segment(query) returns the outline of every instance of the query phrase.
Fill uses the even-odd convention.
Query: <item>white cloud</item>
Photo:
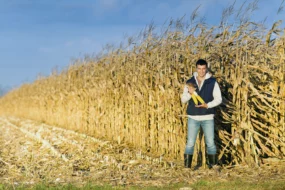
[[[83,37],[85,38],[80,39],[79,44],[84,45],[91,45],[95,43],[94,40],[91,39],[87,37]]]
[[[129,0],[98,0],[100,1],[96,1],[96,2],[93,6],[94,14],[96,17],[96,19],[101,19],[105,17],[107,15],[113,14],[122,10],[123,9],[133,1]]]
[[[114,8],[118,5],[119,1],[117,0],[100,0],[99,3],[101,7],[101,8],[106,9],[110,9]]]
[[[74,45],[76,43],[73,41],[69,41],[65,42],[64,46],[66,47],[70,47]]]

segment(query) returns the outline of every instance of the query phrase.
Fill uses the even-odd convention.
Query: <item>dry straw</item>
[[[284,30],[279,29],[280,22],[276,22],[268,32],[263,26],[246,19],[242,13],[238,12],[236,20],[243,17],[238,24],[226,24],[227,14],[231,14],[233,7],[224,10],[224,18],[220,26],[208,27],[202,22],[197,21],[196,12],[194,12],[190,23],[184,23],[184,19],[173,21],[160,34],[156,34],[152,24],[137,37],[129,38],[127,46],[118,49],[110,48],[100,56],[96,58],[87,58],[77,61],[67,69],[59,74],[55,73],[47,78],[40,78],[31,84],[26,84],[10,92],[0,100],[0,114],[5,115],[11,115],[35,120],[58,126],[120,143],[124,143],[137,148],[154,156],[160,156],[171,159],[181,159],[184,151],[186,136],[186,117],[178,117],[185,114],[185,105],[181,105],[180,98],[185,81],[192,75],[195,68],[195,63],[198,58],[205,58],[211,65],[211,71],[218,81],[222,90],[223,104],[217,109],[216,124],[216,138],[219,149],[219,159],[228,164],[246,163],[251,164],[260,164],[261,158],[272,157],[282,158],[285,153],[285,123],[284,119],[285,107],[285,37]],[[205,163],[205,146],[201,137],[197,143],[195,155]],[[251,4],[245,12],[255,7]]]

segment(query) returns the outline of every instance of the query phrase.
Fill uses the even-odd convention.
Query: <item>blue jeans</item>
[[[188,129],[187,142],[185,150],[185,154],[188,154],[193,155],[194,149],[195,144],[197,135],[200,129],[200,125],[202,127],[205,138],[207,150],[207,154],[212,154],[210,155],[216,154],[216,146],[214,142],[214,119],[211,120],[207,120],[199,121],[189,118],[188,119]]]

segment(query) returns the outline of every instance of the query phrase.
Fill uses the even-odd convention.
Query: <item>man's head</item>
[[[199,59],[196,63],[196,70],[197,68],[198,77],[203,78],[205,77],[207,72],[208,66],[207,62],[203,59]]]

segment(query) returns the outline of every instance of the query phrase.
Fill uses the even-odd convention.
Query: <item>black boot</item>
[[[185,168],[191,168],[191,166],[193,155],[185,154],[184,155],[184,164]]]
[[[209,165],[210,170],[213,166],[217,164],[216,155],[208,155]]]

